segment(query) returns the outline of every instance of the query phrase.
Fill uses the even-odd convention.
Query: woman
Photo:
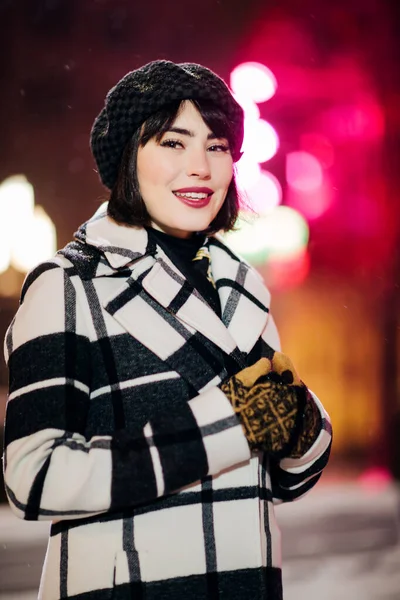
[[[72,243],[30,273],[24,285],[20,308],[7,333],[5,346],[10,375],[10,388],[5,431],[5,481],[9,501],[16,515],[26,519],[49,519],[53,524],[38,598],[87,600],[124,599],[281,599],[280,538],[272,503],[297,499],[315,484],[328,460],[331,438],[329,420],[321,404],[299,379],[289,359],[279,352],[279,338],[269,310],[270,297],[257,272],[226,247],[215,232],[232,228],[239,209],[232,164],[239,159],[243,135],[243,113],[221,78],[201,65],[156,61],[128,74],[110,91],[92,129],[91,146],[102,182],[111,190],[109,203],[78,230]]]

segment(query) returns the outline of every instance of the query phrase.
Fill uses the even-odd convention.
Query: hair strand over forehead
[[[143,146],[154,137],[159,141],[163,135],[172,125],[178,116],[186,101],[178,101],[169,104],[146,120],[141,130],[140,143]],[[233,126],[226,115],[220,108],[210,101],[202,100],[203,101],[191,100],[192,104],[196,107],[202,118],[205,123],[216,137],[221,138],[226,138],[231,148],[234,142],[234,133]]]

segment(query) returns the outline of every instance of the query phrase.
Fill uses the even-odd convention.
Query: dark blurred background
[[[225,0],[132,2],[127,0],[0,0],[0,71],[1,93],[0,128],[0,182],[13,174],[24,174],[34,187],[36,203],[43,207],[56,225],[59,248],[68,242],[79,224],[87,219],[107,196],[98,179],[89,149],[89,132],[107,91],[127,72],[153,59],[199,62],[218,72],[227,82],[234,66],[252,60],[268,65],[279,83],[274,98],[260,106],[261,114],[279,132],[280,148],[267,166],[283,185],[283,205],[294,201],[285,182],[285,155],[302,148],[327,158],[326,171],[329,184],[329,207],[318,218],[310,219],[309,268],[306,278],[273,278],[267,263],[259,266],[273,292],[273,310],[280,329],[284,351],[292,357],[302,377],[321,398],[331,416],[335,432],[333,457],[325,479],[386,482],[400,479],[400,377],[399,372],[400,192],[400,3],[396,0],[338,0],[331,2],[316,0]],[[16,309],[23,274],[11,267],[0,275],[0,335],[2,339]],[[0,360],[0,418],[4,410],[7,375],[4,362]]]

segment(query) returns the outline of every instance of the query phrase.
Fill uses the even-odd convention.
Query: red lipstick
[[[191,187],[189,188],[183,188],[173,191],[174,195],[184,204],[193,208],[202,208],[206,206],[210,203],[214,190],[206,187]],[[189,194],[192,193],[205,195],[207,196],[200,198],[192,198],[188,196],[180,195],[178,194]]]
[[[178,192],[179,193],[188,193],[192,192],[197,193],[205,193],[210,195],[215,191],[211,189],[206,187],[186,187],[188,188],[183,188],[175,190],[174,189],[174,193]]]

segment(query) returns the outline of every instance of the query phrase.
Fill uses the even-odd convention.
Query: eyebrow
[[[172,133],[176,133],[190,137],[195,137],[195,133],[193,131],[181,128],[175,127],[170,127],[165,133],[171,132]],[[215,135],[214,133],[210,132],[207,137],[208,140],[217,139],[225,139],[224,136],[220,137]]]

